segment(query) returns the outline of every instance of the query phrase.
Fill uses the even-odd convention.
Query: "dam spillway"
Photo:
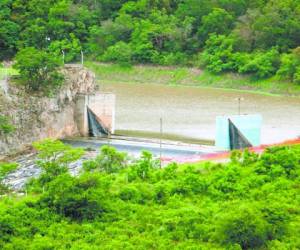
[[[75,111],[75,117],[80,135],[84,137],[95,136],[102,136],[110,134],[114,134],[115,128],[115,95],[111,93],[96,93],[92,94],[79,94],[77,97]]]

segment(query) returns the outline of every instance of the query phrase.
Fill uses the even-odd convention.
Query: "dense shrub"
[[[18,165],[19,164],[13,163],[0,162],[0,195],[5,194],[5,192],[9,191],[9,187],[3,184],[3,181],[7,175],[11,172],[12,172],[17,169]]]
[[[204,42],[208,39],[209,35],[213,33],[221,35],[223,34],[227,35],[231,30],[233,23],[233,16],[225,10],[220,8],[214,8],[209,14],[203,17],[202,18],[202,24],[199,29],[198,32],[198,36],[204,45],[203,40]]]
[[[271,47],[277,47],[281,54],[288,53],[299,46],[300,28],[299,2],[288,0],[253,1],[239,0],[166,0],[162,1],[146,0],[127,1],[123,0],[87,1],[75,1],[55,0],[46,2],[42,1],[30,0],[21,2],[14,0],[4,0],[0,4],[0,59],[12,59],[17,52],[27,47],[34,47],[40,50],[52,51],[61,61],[62,49],[65,53],[65,62],[79,62],[81,49],[90,58],[102,61],[114,62],[127,66],[133,63],[150,63],[166,65],[194,64],[194,56],[206,50],[204,54],[208,68],[211,72],[217,73],[228,71],[238,72],[238,62],[232,61],[230,48],[224,44],[219,46],[218,52],[208,53],[206,45],[213,34],[217,36],[235,37],[236,44],[233,52],[248,53],[252,58],[244,69],[240,72],[253,74],[261,78],[273,76],[278,68],[271,66],[268,54]],[[282,58],[282,70],[277,74],[283,77],[286,73],[286,67],[290,68],[290,60]],[[299,68],[296,73],[289,74],[288,78],[296,82],[300,79]]]
[[[122,66],[130,66],[132,62],[132,53],[130,45],[127,44],[123,42],[119,42],[114,45],[109,47],[108,47],[104,54],[103,53],[102,59],[107,62],[113,62],[117,63]]]
[[[38,50],[32,47],[28,47],[19,51],[16,57],[16,62],[14,66],[19,72],[20,83],[25,86],[26,89],[33,91],[41,91],[48,92],[52,91],[57,88],[62,84],[63,80],[63,76],[58,72],[58,68],[60,64],[57,58],[51,54],[44,51]]]
[[[236,70],[238,66],[236,63],[234,56],[234,47],[235,39],[232,37],[227,37],[223,35],[219,35],[212,34],[206,43],[205,49],[202,55],[204,64],[205,64],[208,70],[214,73],[219,73],[229,71]]]
[[[103,191],[98,187],[100,187],[99,180],[96,176],[89,175],[87,176],[85,175],[80,178],[74,178],[67,174],[64,174],[59,176],[55,179],[49,183],[47,192],[41,197],[41,204],[52,209],[56,212],[70,218],[76,220],[93,219],[102,214],[105,210],[103,203],[105,195],[104,190]]]
[[[7,249],[44,249],[94,249],[174,249],[300,249],[300,243],[298,236],[300,232],[299,216],[300,212],[299,200],[300,146],[270,148],[260,155],[249,152],[234,152],[229,163],[223,164],[207,163],[179,165],[173,163],[160,169],[160,164],[150,153],[144,152],[140,158],[129,162],[119,161],[118,152],[106,147],[107,153],[100,152],[99,156],[107,167],[88,165],[90,168],[76,176],[72,176],[67,172],[63,172],[48,180],[46,188],[42,189],[43,182],[36,182],[41,188],[36,188],[34,193],[29,189],[28,197],[4,198],[0,201],[0,249]],[[63,166],[73,158],[69,147],[56,142],[47,141],[39,144],[40,156],[44,164],[53,162],[53,156]],[[118,162],[123,164],[121,168],[116,168]]]
[[[52,41],[49,47],[49,51],[53,54],[53,57],[58,58],[59,58],[62,63],[66,63],[70,62],[79,61],[79,58],[81,58],[81,54],[82,48],[79,40],[75,35],[71,33],[70,35],[70,39],[66,39],[59,41]]]
[[[82,156],[84,152],[82,149],[78,148],[77,149],[65,144],[60,141],[51,139],[47,139],[40,142],[33,143],[33,147],[40,152],[38,156],[37,164],[42,170],[41,176],[38,180],[41,185],[45,185],[46,184],[60,175],[68,172],[68,165],[73,162],[77,160]]]
[[[113,173],[117,172],[123,168],[124,168],[127,160],[127,156],[125,153],[119,152],[114,148],[109,146],[103,146],[100,151],[100,153],[94,160],[88,161],[84,163],[84,169],[87,171],[93,171],[97,170],[99,171],[103,171],[107,173]]]
[[[265,245],[268,239],[269,225],[263,217],[262,213],[256,208],[252,204],[247,207],[239,207],[232,209],[218,218],[217,226],[216,235],[217,240],[225,244],[236,244],[240,245],[242,249],[251,249],[259,247]]]
[[[269,77],[275,74],[278,69],[279,65],[279,54],[278,49],[274,48],[267,52],[262,52],[254,53],[247,62],[243,65],[239,65],[239,72],[242,73],[250,73],[254,74],[257,78],[264,78]]]
[[[288,54],[282,54],[281,57],[281,62],[279,70],[277,72],[277,76],[280,76],[278,77],[299,83],[300,83],[300,46],[292,51],[292,53]]]

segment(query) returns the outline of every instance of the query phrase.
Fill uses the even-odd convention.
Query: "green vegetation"
[[[0,136],[6,135],[12,133],[15,129],[15,128],[10,122],[9,118],[6,116],[0,114]]]
[[[20,83],[25,86],[26,89],[33,91],[40,91],[49,92],[53,90],[61,85],[63,81],[63,75],[57,72],[57,70],[60,64],[56,58],[51,54],[44,51],[40,51],[32,47],[30,47],[20,50],[16,56],[16,62],[14,66],[18,71],[20,75],[19,76]]]
[[[18,167],[18,165],[14,163],[8,163],[0,162],[0,195],[2,195],[9,191],[9,190],[3,183],[3,181],[8,174],[13,171]]]
[[[0,80],[5,78],[7,76],[14,76],[18,75],[18,74],[17,70],[16,70],[11,67],[7,68],[7,67],[5,68],[1,66],[1,63],[0,66]]]
[[[274,77],[269,79],[259,80],[249,76],[244,76],[233,73],[224,73],[220,75],[213,74],[206,70],[202,71],[196,68],[180,67],[170,67],[142,65],[134,66],[130,68],[121,66],[114,64],[105,64],[93,62],[86,62],[86,66],[96,73],[97,77],[100,81],[101,84],[111,84],[122,83],[141,84],[139,83],[152,84],[181,85],[193,86],[210,87],[235,89],[247,91],[256,91],[266,93],[300,96],[300,86],[292,83],[279,80]]]
[[[160,169],[157,161],[147,152],[142,153],[141,159],[129,161],[125,155],[109,147],[103,148],[97,158],[86,162],[83,172],[77,177],[72,176],[66,171],[66,166],[79,158],[82,154],[82,149],[74,149],[52,139],[34,144],[40,155],[39,165],[43,170],[40,178],[31,182],[27,188],[29,192],[27,197],[1,198],[0,205],[0,249],[171,249],[299,249],[300,217],[299,183],[300,179],[300,146],[268,148],[261,156],[248,152],[233,152],[230,163],[224,164],[209,163],[178,165],[173,163]],[[64,170],[53,173],[51,166]]]
[[[0,4],[0,59],[13,58],[18,51],[32,47],[36,49],[33,54],[38,54],[45,50],[61,62],[63,53],[65,62],[72,62],[80,60],[81,51],[92,60],[117,63],[123,66],[129,66],[133,64],[147,64],[204,67],[213,74],[233,72],[252,76],[257,79],[266,79],[274,77],[278,80],[290,81],[296,83],[300,83],[300,56],[299,51],[300,39],[300,1],[286,0],[270,0],[266,1],[256,0],[166,0],[162,1],[146,0],[136,0],[132,1],[120,0],[54,0],[50,1],[40,0],[3,0]]]

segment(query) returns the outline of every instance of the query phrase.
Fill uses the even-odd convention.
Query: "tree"
[[[42,185],[49,182],[54,179],[60,175],[68,172],[68,168],[69,164],[81,158],[84,153],[83,149],[78,148],[74,148],[69,145],[66,145],[60,141],[51,139],[47,139],[40,142],[33,143],[33,147],[39,152],[37,164],[42,170],[42,174],[40,178]]]
[[[11,5],[12,1],[10,0],[2,0],[0,3],[0,60],[10,58],[15,54],[17,50],[17,46],[19,38],[20,27],[11,17],[12,12]]]
[[[277,49],[278,48],[273,48],[267,52],[258,52],[254,54],[252,54],[250,59],[243,65],[239,65],[239,72],[242,73],[250,73],[254,74],[257,78],[264,78],[269,77],[276,73],[278,69],[279,65],[279,53]]]
[[[268,236],[269,226],[267,222],[263,217],[262,213],[257,209],[249,205],[249,207],[240,207],[223,214],[221,218],[218,218],[218,224],[216,232],[216,236],[219,241],[226,244],[239,244],[242,249],[251,249],[262,246],[267,242]]]
[[[130,45],[127,44],[121,41],[112,46],[108,47],[108,48],[105,52],[102,57],[101,57],[103,61],[113,62],[117,63],[122,66],[130,66],[132,62],[132,51]]]
[[[101,147],[100,153],[96,158],[95,160],[87,161],[84,165],[84,169],[87,171],[93,171],[97,170],[99,171],[103,171],[107,173],[115,173],[117,172],[126,166],[126,153],[118,152],[115,148],[107,146],[102,146],[104,147]]]
[[[58,213],[65,216],[78,221],[95,219],[97,217],[102,214],[105,210],[103,203],[106,194],[100,189],[100,180],[97,175],[85,175],[78,178],[73,177],[66,173],[59,176],[48,184],[48,188],[46,193],[42,196],[40,201],[43,206],[49,207]]]
[[[300,47],[298,47],[291,52],[292,53],[286,54],[282,54],[281,57],[280,67],[276,74],[281,78],[297,82],[300,82],[298,76],[300,72]]]
[[[212,1],[208,0],[187,0],[180,2],[178,8],[176,11],[175,15],[181,19],[182,20],[186,18],[187,16],[195,18],[194,19],[194,27],[198,27],[200,26],[202,17],[206,15],[210,12],[213,7]]]
[[[291,48],[294,48],[299,45],[300,41],[300,13],[299,8],[300,6],[298,1],[286,0],[271,0],[263,7],[261,15],[258,16],[254,23],[253,28],[256,32],[256,46],[260,48],[267,49],[274,46],[278,46],[281,50],[286,51]]]
[[[214,33],[220,35],[227,35],[231,31],[233,24],[233,18],[226,10],[218,8],[216,8],[212,10],[212,12],[202,18],[202,23],[198,31],[198,33],[201,43],[204,44],[210,34]]]
[[[41,91],[48,92],[59,87],[63,81],[63,76],[58,71],[58,67],[61,65],[56,57],[46,51],[38,50],[32,47],[28,47],[19,51],[16,57],[16,62],[13,66],[19,71],[20,75],[19,78],[22,85],[24,85],[27,90],[36,91]]]
[[[13,56],[17,49],[17,42],[18,40],[20,27],[15,23],[11,21],[7,20],[1,20],[1,16],[0,19],[0,60],[9,57]]]
[[[49,46],[49,51],[55,55],[55,58],[62,58],[62,52],[64,52],[64,62],[69,62],[76,61],[76,59],[81,56],[80,55],[82,48],[79,40],[72,32],[70,35],[70,39],[57,40],[52,42]]]
[[[202,56],[204,62],[208,70],[214,73],[220,73],[226,71],[231,71],[236,70],[238,66],[236,63],[234,53],[234,46],[236,41],[234,37],[229,36],[212,34],[206,43],[205,49]]]

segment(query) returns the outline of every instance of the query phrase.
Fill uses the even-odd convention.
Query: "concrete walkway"
[[[130,137],[114,137],[109,139],[105,138],[80,138],[68,139],[64,140],[64,142],[76,147],[82,147],[97,150],[102,147],[100,146],[109,145],[115,147],[118,151],[126,152],[130,155],[136,157],[140,155],[141,151],[145,150],[150,152],[156,157],[161,157],[163,161],[170,162],[174,161],[177,162],[185,162],[192,159],[196,159],[200,160],[205,158],[205,156],[223,152],[212,146],[205,146],[194,144],[190,144],[179,142],[164,140],[161,141],[157,139],[134,138]]]

